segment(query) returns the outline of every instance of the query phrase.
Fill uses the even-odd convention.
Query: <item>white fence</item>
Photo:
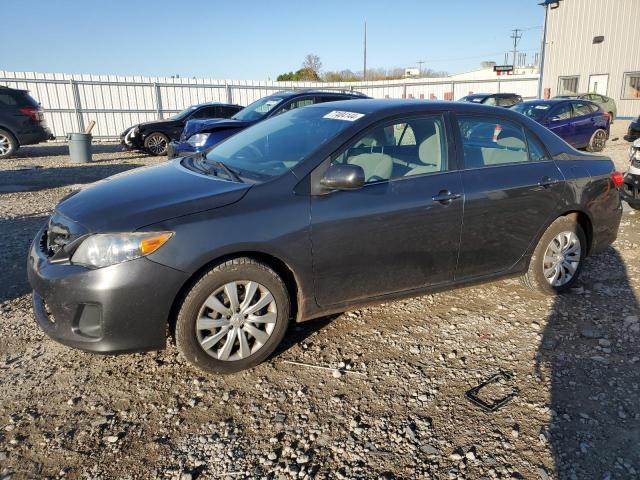
[[[45,117],[53,133],[58,137],[63,137],[69,132],[82,131],[90,120],[98,122],[93,132],[94,137],[106,139],[117,137],[121,131],[134,124],[170,116],[193,104],[214,101],[246,105],[263,96],[282,90],[311,88],[357,90],[375,98],[404,98],[452,100],[474,92],[492,93],[511,92],[519,94],[524,98],[533,98],[537,95],[538,76],[503,77],[487,80],[457,80],[445,78],[338,83],[306,82],[247,81],[154,77],[71,74],[52,74],[0,71],[0,85],[29,90],[45,109]]]

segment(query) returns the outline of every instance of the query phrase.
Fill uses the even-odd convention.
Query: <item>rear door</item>
[[[456,280],[473,278],[508,271],[522,256],[540,232],[555,216],[559,207],[564,186],[562,174],[547,154],[538,139],[517,122],[492,115],[457,115],[460,139],[463,146],[464,167],[462,178],[465,195],[463,224]]]
[[[330,163],[360,165],[365,173],[366,185],[356,191],[337,191],[311,196],[311,229],[315,290],[318,304],[324,306],[352,302],[390,293],[409,290],[452,281],[457,260],[463,205],[460,173],[456,167],[453,147],[445,115],[427,115],[400,119],[381,124],[364,132],[316,169],[312,177],[319,179]]]
[[[574,145],[581,147],[587,145],[596,128],[596,118],[599,114],[598,110],[594,111],[591,105],[585,102],[576,101],[572,102],[573,112],[573,120],[575,128],[575,136]]]

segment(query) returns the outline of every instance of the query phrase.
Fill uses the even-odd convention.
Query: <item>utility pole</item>
[[[367,67],[367,26],[366,19],[365,17],[364,24],[364,48],[363,69],[363,81],[366,81]]]
[[[518,29],[513,29],[512,32],[511,38],[513,39],[513,74],[515,74],[516,66],[516,62],[517,46],[521,37],[522,37],[522,30]]]
[[[419,66],[419,76],[421,79],[422,75],[422,65],[426,62],[421,60],[416,62]]]

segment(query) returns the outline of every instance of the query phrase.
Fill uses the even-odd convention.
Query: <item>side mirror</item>
[[[326,189],[335,190],[356,190],[362,187],[365,182],[365,177],[364,170],[359,165],[345,164],[334,164],[329,167],[320,181],[320,185]]]
[[[552,123],[561,121],[562,119],[558,116],[552,116],[549,121]]]

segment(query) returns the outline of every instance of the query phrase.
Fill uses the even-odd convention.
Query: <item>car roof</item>
[[[520,118],[519,114],[508,109],[469,102],[464,102],[415,99],[362,99],[357,102],[347,101],[336,101],[311,105],[303,108],[314,108],[336,110],[343,110],[357,113],[370,114],[375,114],[381,116],[387,116],[396,114],[423,113],[445,111],[452,111],[462,113],[489,113],[505,115],[514,115],[514,118]]]
[[[196,108],[207,106],[231,106],[243,108],[245,108],[241,106],[236,104],[230,104],[222,102],[203,102],[205,103],[195,104],[190,107],[198,107]]]
[[[499,97],[503,98],[505,97],[520,96],[519,94],[513,93],[473,93],[475,94],[470,94],[465,96],[464,98],[471,98],[490,97]]]
[[[0,91],[5,90],[11,91],[14,92],[28,93],[30,91],[23,89],[18,89],[0,85]]]
[[[293,98],[297,96],[303,96],[317,94],[340,96],[347,98],[371,98],[360,92],[354,91],[346,91],[327,89],[301,89],[303,90],[286,91],[281,91],[268,95],[273,96],[281,97],[287,99]]]

